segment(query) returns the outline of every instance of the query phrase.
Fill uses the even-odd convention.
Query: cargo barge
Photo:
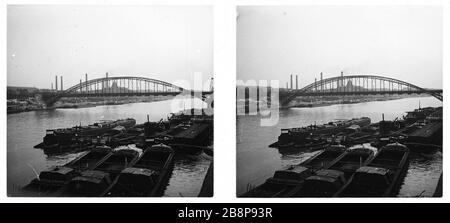
[[[317,135],[327,134],[329,135],[338,133],[344,131],[349,127],[352,126],[364,127],[370,125],[371,121],[369,117],[364,117],[360,118],[356,118],[349,120],[342,120],[334,122],[330,122],[325,124],[319,125],[312,125],[304,127],[296,128],[285,129],[281,129],[281,133],[278,138],[278,141],[268,146],[270,147],[279,148],[292,147],[308,143],[312,143],[312,136]]]
[[[171,174],[173,167],[174,150],[169,146],[162,144],[154,145],[150,148],[146,149],[137,162],[130,167],[124,169],[120,174],[117,181],[108,191],[105,196],[112,197],[153,197],[162,196]]]
[[[86,126],[76,126],[69,128],[59,129],[55,129],[47,130],[42,142],[35,146],[35,148],[48,149],[58,149],[65,146],[80,145],[86,138],[89,139],[99,136],[108,132],[119,126],[125,127],[125,129],[133,127],[136,123],[135,119],[129,118],[113,121],[104,121],[96,123]]]
[[[105,195],[116,182],[121,171],[133,165],[139,157],[139,153],[136,150],[124,149],[115,151],[99,165],[93,169],[81,172],[80,175],[72,179],[59,190],[55,194],[55,196],[72,197],[100,197]]]
[[[285,169],[276,171],[272,177],[268,179],[262,184],[254,188],[249,189],[248,192],[244,193],[241,197],[282,197],[289,196],[289,193],[304,182],[304,180],[310,176],[314,175],[315,172],[325,169],[337,162],[344,157],[347,152],[343,146],[330,146],[330,147],[319,152],[315,155],[298,165],[289,167]]]
[[[51,196],[59,190],[75,177],[80,175],[84,171],[91,170],[95,168],[104,162],[108,158],[113,154],[111,148],[101,148],[96,148],[86,152],[80,156],[66,164],[62,166],[55,166],[41,172],[38,177],[32,180],[29,184],[22,188],[25,196]]]
[[[406,172],[409,155],[410,152],[408,147],[399,143],[393,143],[385,146],[370,160],[366,166],[360,167],[352,177],[348,181],[334,196],[339,197],[390,197],[395,196],[397,190],[401,182],[403,174]]]

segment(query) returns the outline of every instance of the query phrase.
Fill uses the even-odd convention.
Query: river
[[[200,108],[204,107],[202,100],[196,99],[193,106],[191,106],[190,100],[176,99],[163,101],[102,106],[73,109],[61,109],[27,112],[7,115],[7,174],[8,196],[17,196],[17,189],[27,184],[36,177],[36,174],[45,169],[57,165],[63,165],[83,153],[70,153],[54,156],[55,155],[48,156],[40,149],[33,148],[33,146],[41,142],[45,134],[45,129],[50,129],[70,127],[81,124],[84,125],[91,124],[100,120],[112,120],[128,118],[134,118],[138,124],[147,121],[147,113],[152,121],[157,121],[167,118],[171,112],[175,112],[193,107]],[[175,158],[175,163],[171,178],[165,191],[163,196],[182,196],[186,197],[197,196],[200,191],[203,181],[212,158],[203,153],[197,156],[189,156],[177,155]]]
[[[329,106],[308,108],[292,108],[280,110],[280,117],[277,125],[269,127],[260,127],[260,116],[238,116],[237,121],[237,194],[239,195],[246,192],[248,186],[255,186],[260,184],[273,175],[274,171],[284,168],[291,165],[298,164],[315,154],[319,151],[311,152],[299,151],[288,153],[280,154],[277,149],[268,147],[271,143],[276,142],[282,128],[288,128],[304,126],[316,123],[320,124],[339,119],[347,119],[365,116],[371,118],[371,122],[379,122],[382,118],[384,112],[386,120],[392,120],[397,117],[400,118],[408,111],[418,108],[420,100],[421,107],[434,106],[432,107],[442,106],[442,103],[433,97],[422,97],[418,98],[409,98],[386,101],[378,101],[354,104],[342,104]],[[413,153],[410,158],[409,168],[400,188],[398,195],[400,197],[407,197],[420,195],[428,197],[433,195],[442,170],[442,154],[439,150],[427,154],[419,153]]]

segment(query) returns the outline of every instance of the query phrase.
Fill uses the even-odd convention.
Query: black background
[[[450,210],[447,204],[423,204],[411,203],[391,204],[367,203],[363,204],[349,203],[316,203],[312,204],[304,203],[275,204],[263,203],[187,203],[165,203],[161,204],[151,203],[147,204],[111,203],[87,203],[65,204],[23,204],[2,204],[3,222],[37,222],[100,222],[122,222],[126,223],[133,222],[153,222],[164,223],[168,222],[197,223],[209,222],[214,223],[245,223],[268,222],[297,222],[318,223],[356,222],[360,223],[373,222],[387,223],[394,222],[402,223],[407,222],[448,222],[445,216]],[[272,208],[272,218],[223,218],[213,215],[210,220],[190,218],[178,218],[178,211],[187,207],[191,209],[207,209],[216,212],[222,212],[222,208]]]

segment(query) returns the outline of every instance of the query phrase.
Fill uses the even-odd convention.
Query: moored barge
[[[370,125],[371,121],[369,117],[364,117],[360,118],[356,118],[348,120],[342,120],[334,122],[330,122],[325,124],[319,125],[312,125],[304,127],[296,128],[285,129],[281,129],[281,133],[279,137],[278,136],[278,141],[268,146],[271,147],[279,148],[282,147],[288,147],[298,145],[302,145],[308,142],[308,138],[313,135],[330,134],[335,134],[344,131],[350,126],[357,127],[355,126],[364,127]]]
[[[88,151],[84,154],[70,162],[64,165],[65,167],[69,167],[80,172],[83,171],[96,168],[99,165],[113,154],[111,148],[105,147],[98,147]]]
[[[319,170],[325,168],[326,168],[330,165],[331,165],[337,160],[346,154],[346,149],[344,146],[340,145],[331,145],[329,147],[313,156],[300,164],[301,165],[309,168],[313,170]]]
[[[348,151],[341,159],[330,166],[327,168],[330,169],[341,171],[347,174],[352,174],[359,168],[366,165],[371,159],[374,155],[374,150],[365,147],[361,145],[362,146],[357,146],[348,150]]]
[[[326,168],[318,171],[314,175],[307,178],[302,185],[298,186],[288,193],[287,196],[294,197],[331,197],[343,186],[359,167],[366,165],[368,161],[374,156],[374,150],[362,146],[358,146],[347,150],[348,151],[339,159],[338,159]]]
[[[135,119],[129,118],[127,119],[122,119],[114,121],[104,121],[96,123],[86,126],[75,126],[70,128],[60,129],[55,129],[47,130],[42,143],[41,143],[33,147],[37,148],[48,149],[58,148],[62,146],[77,144],[82,138],[89,137],[93,137],[98,136],[104,134],[113,129],[119,126],[123,126],[125,128],[129,128],[135,125],[136,123]]]
[[[395,191],[400,183],[402,174],[406,172],[408,159],[410,151],[406,146],[399,143],[393,143],[382,147],[378,153],[370,160],[366,166],[359,168],[353,176],[349,180],[334,196],[341,197],[387,197],[395,195]]]
[[[158,144],[152,146],[144,151],[144,152],[139,159],[134,165],[123,170],[120,174],[117,181],[111,189],[107,192],[106,196],[115,197],[142,197],[149,196],[153,197],[158,196],[162,196],[162,194],[170,176],[173,168],[173,160],[175,152],[171,147],[163,144]]]
[[[133,165],[137,161],[139,154],[137,151],[129,149],[123,149],[121,150],[117,150],[100,164],[92,170],[83,171],[80,175],[71,180],[62,188],[57,192],[57,196],[75,196],[77,197],[84,196],[88,197],[93,196],[104,196],[109,189],[114,185],[120,172],[126,168]]]
[[[315,172],[321,170],[319,169],[327,168],[342,158],[346,154],[345,147],[339,145],[335,145],[319,152],[315,155],[298,165],[292,166],[285,169],[276,171],[273,177],[269,178],[262,184],[250,190],[242,195],[242,197],[282,197],[289,196],[294,189],[302,185],[305,179],[315,174]]]
[[[34,195],[45,196],[51,196],[60,189],[64,186],[72,179],[77,176],[79,176],[81,172],[94,169],[110,156],[112,155],[111,149],[105,148],[96,148],[81,155],[70,162],[62,166],[55,166],[41,172],[38,177],[32,180],[29,184],[22,188],[25,195],[36,196]]]
[[[51,194],[57,191],[67,184],[70,180],[77,176],[77,174],[75,170],[71,168],[67,167],[61,167],[55,166],[41,172],[38,177],[34,179],[27,185],[22,188],[23,196],[51,196]]]
[[[345,173],[342,171],[330,169],[324,169],[316,172],[316,174],[307,178],[303,184],[299,186],[289,193],[289,197],[330,197],[334,195],[346,182]]]
[[[283,170],[279,170],[274,173],[274,176],[268,179],[262,184],[250,190],[242,195],[241,197],[275,197],[279,196],[285,192],[290,190],[298,185],[303,183],[304,179],[305,179],[313,174],[312,170],[300,165],[299,166],[295,166],[288,169]]]

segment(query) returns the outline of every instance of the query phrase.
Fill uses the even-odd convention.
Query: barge
[[[345,173],[342,171],[330,169],[318,170],[315,175],[308,177],[303,184],[299,186],[290,193],[289,197],[330,197],[334,195],[346,182]]]
[[[242,195],[241,197],[275,197],[279,196],[285,192],[290,190],[295,187],[303,183],[306,178],[313,175],[313,171],[303,166],[295,166],[289,169],[283,170],[279,170],[275,172],[274,176],[268,179],[262,184],[250,190]]]
[[[302,145],[308,142],[308,138],[313,135],[330,134],[336,134],[344,131],[352,125],[354,129],[357,125],[361,128],[370,125],[371,121],[369,117],[363,117],[361,118],[356,118],[348,120],[342,120],[334,122],[330,122],[325,124],[319,125],[312,125],[304,127],[296,128],[285,129],[281,129],[281,133],[279,137],[278,136],[278,141],[268,146],[271,147],[278,148],[295,146],[296,145]]]
[[[87,152],[84,154],[63,166],[68,167],[81,172],[87,170],[93,169],[100,165],[101,164],[113,154],[111,148],[106,147],[98,147]]]
[[[312,157],[308,159],[302,163],[300,165],[304,166],[313,170],[319,170],[325,168],[326,168],[334,163],[334,161],[343,156],[346,154],[346,149],[344,146],[340,145],[332,145],[326,149],[322,151],[321,151]]]
[[[102,163],[92,170],[83,171],[80,175],[71,180],[55,194],[58,196],[93,197],[104,196],[109,189],[114,185],[121,171],[128,167],[133,165],[137,161],[139,154],[137,151],[129,149],[124,149],[115,151],[106,159]]]
[[[349,149],[340,160],[329,166],[327,169],[330,169],[340,171],[350,175],[352,174],[359,168],[366,165],[371,159],[374,155],[374,150],[367,148],[363,146],[357,146],[357,147]]]
[[[67,167],[61,167],[55,166],[41,172],[38,177],[34,179],[27,185],[22,188],[23,196],[49,196],[59,190],[63,187],[72,179],[78,175],[75,170],[71,168]]]
[[[393,143],[382,147],[378,153],[370,160],[369,160],[367,165],[359,168],[356,172],[348,181],[334,196],[339,197],[389,197],[395,195],[395,191],[398,187],[400,183],[402,174],[406,172],[410,150],[406,146],[399,143]]]
[[[242,197],[281,197],[290,196],[293,190],[299,186],[301,186],[305,179],[313,175],[318,171],[324,168],[327,168],[337,162],[346,154],[345,147],[337,145],[336,146],[332,146],[320,152],[298,165],[292,166],[285,169],[276,171],[273,177],[269,178],[262,184],[250,190],[242,195]]]
[[[180,124],[172,128],[171,129],[156,136],[156,141],[166,144],[170,146],[177,152],[181,153],[185,153],[193,155],[197,155],[202,152],[204,147],[208,146],[211,140],[212,135],[213,131],[213,127],[211,123],[201,122],[196,122],[194,123],[188,123]]]
[[[75,159],[66,164],[62,166],[55,166],[41,172],[38,177],[32,180],[29,184],[22,188],[25,195],[35,196],[51,196],[60,189],[64,186],[71,180],[76,177],[80,175],[80,173],[87,170],[91,170],[95,168],[107,159],[108,157],[112,155],[112,151],[108,148],[96,148],[83,154]]]
[[[96,123],[86,126],[75,126],[70,128],[60,129],[56,129],[46,130],[46,134],[43,139],[43,142],[35,146],[35,148],[48,149],[56,149],[62,146],[77,144],[85,138],[90,138],[94,137],[99,136],[106,133],[119,126],[123,126],[125,128],[129,128],[135,125],[136,123],[135,119],[129,118],[113,121],[104,121]]]
[[[339,159],[325,169],[322,169],[316,172],[315,175],[308,177],[303,184],[298,186],[288,193],[288,197],[331,197],[343,186],[359,167],[366,165],[369,160],[374,156],[374,151],[368,148],[361,146],[359,146],[354,148],[348,149],[346,153]]]
[[[137,162],[133,165],[121,171],[117,181],[106,194],[106,196],[113,197],[152,197],[161,196],[166,186],[171,174],[173,167],[174,150],[169,146],[162,144],[158,144],[146,149]]]

